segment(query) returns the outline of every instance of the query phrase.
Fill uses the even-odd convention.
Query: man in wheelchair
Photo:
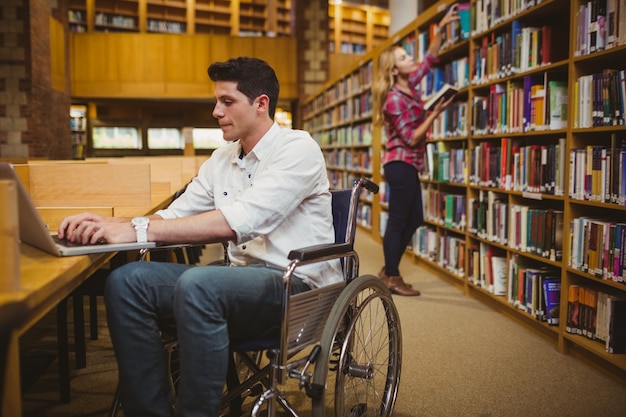
[[[276,333],[280,325],[283,290],[283,272],[289,262],[287,255],[291,249],[334,242],[331,199],[324,158],[318,145],[307,132],[281,128],[273,121],[280,86],[274,71],[266,62],[255,58],[241,57],[211,64],[208,75],[215,84],[216,105],[213,112],[229,144],[215,151],[183,193],[167,208],[147,217],[134,219],[104,218],[88,213],[64,219],[59,230],[60,237],[81,243],[148,241],[175,243],[204,243],[229,241],[230,266],[191,266],[171,263],[137,262],[127,264],[113,271],[108,278],[105,294],[108,323],[119,368],[120,394],[125,416],[171,416],[173,397],[168,380],[168,366],[161,339],[162,325],[175,326],[179,346],[181,379],[178,387],[175,415],[180,416],[217,416],[227,372],[229,344]],[[299,268],[291,284],[293,294],[342,280],[340,261],[332,260]]]

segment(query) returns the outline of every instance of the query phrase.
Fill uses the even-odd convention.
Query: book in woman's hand
[[[458,89],[450,84],[446,83],[442,87],[438,92],[425,102],[424,106],[426,110],[431,111],[436,105],[440,100],[446,101],[458,93]]]

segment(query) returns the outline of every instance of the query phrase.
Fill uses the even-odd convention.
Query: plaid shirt
[[[387,95],[383,110],[385,121],[385,129],[387,138],[386,151],[382,160],[382,165],[394,161],[401,161],[414,166],[422,173],[425,169],[425,141],[420,141],[416,147],[409,146],[413,132],[424,121],[426,114],[419,86],[422,79],[430,70],[433,64],[439,62],[435,56],[427,52],[415,71],[410,74],[408,80],[410,89],[414,92],[412,97],[393,86]]]

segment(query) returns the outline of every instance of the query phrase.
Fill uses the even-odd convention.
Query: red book
[[[506,138],[502,138],[501,141],[501,169],[500,167],[501,177],[500,188],[505,190],[510,189],[510,183],[511,179],[510,175],[511,173],[510,169],[511,157],[511,146],[510,139]]]

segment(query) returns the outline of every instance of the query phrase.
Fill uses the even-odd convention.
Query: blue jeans
[[[177,395],[176,416],[217,416],[227,372],[229,344],[269,335],[277,335],[280,324],[283,288],[281,270],[260,266],[233,267],[225,266],[190,266],[178,264],[153,262],[133,262],[114,270],[107,279],[105,298],[108,324],[118,364],[121,398],[125,416],[171,416],[172,393],[169,387],[167,371],[167,360],[161,337],[161,330],[175,327],[179,343],[181,378]],[[292,279],[291,292],[295,293],[307,290],[308,286],[298,279]]]
[[[400,161],[393,161],[384,165],[385,178],[389,186],[388,209],[388,217],[387,224],[383,239],[383,248],[385,263],[385,271],[388,276],[400,276],[399,267],[402,257],[416,230],[424,221],[421,188],[417,170],[414,166]]]

